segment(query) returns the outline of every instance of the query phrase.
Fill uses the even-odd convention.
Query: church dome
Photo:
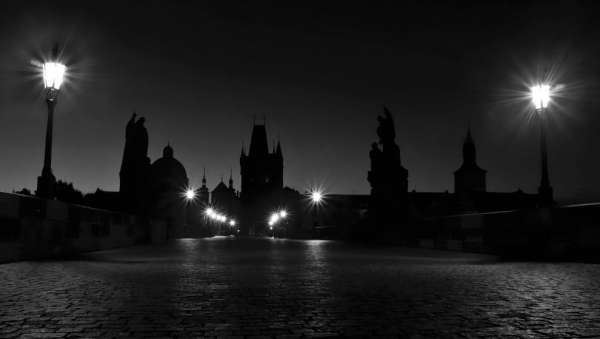
[[[173,157],[173,148],[168,144],[163,151],[163,157],[155,161],[151,166],[152,180],[156,188],[157,188],[161,191],[173,191],[185,189],[188,184],[188,178],[184,167],[178,160]]]

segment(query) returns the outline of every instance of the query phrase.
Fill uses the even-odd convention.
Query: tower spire
[[[230,166],[230,171],[229,186],[230,189],[233,189],[233,182],[232,173],[232,169]]]
[[[474,141],[472,137],[471,131],[470,124],[468,125],[466,136],[463,145],[463,162],[466,164],[475,164],[476,160],[476,153]]]

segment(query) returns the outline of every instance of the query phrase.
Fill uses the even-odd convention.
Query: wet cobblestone
[[[111,338],[134,337],[142,338],[203,337],[246,338],[357,337],[600,337],[600,265],[560,263],[500,263],[489,257],[467,254],[393,248],[383,249],[352,247],[334,242],[312,241],[207,239],[203,240],[179,240],[162,247],[139,247],[93,253],[77,260],[65,261],[25,262],[0,265],[0,338]]]

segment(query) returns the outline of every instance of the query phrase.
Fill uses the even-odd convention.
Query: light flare
[[[43,70],[43,74],[44,84],[45,88],[51,88],[49,89],[59,90],[63,82],[66,69],[66,65],[56,62],[47,62],[42,65]]]

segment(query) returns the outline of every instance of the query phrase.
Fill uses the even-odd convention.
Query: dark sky
[[[266,116],[269,138],[281,138],[285,160],[284,183],[301,191],[315,182],[336,193],[368,193],[369,144],[376,140],[376,118],[385,103],[394,115],[403,164],[409,171],[409,189],[424,191],[453,191],[453,173],[461,164],[461,144],[470,120],[478,152],[478,164],[488,170],[488,189],[493,191],[536,190],[539,182],[539,140],[537,120],[532,119],[531,105],[525,97],[528,85],[546,73],[561,92],[548,113],[550,174],[556,195],[562,199],[600,197],[600,103],[598,96],[600,69],[600,34],[597,5],[592,2],[459,2],[319,3],[248,3],[151,1],[120,2],[37,2],[19,1],[17,5],[4,5],[0,18],[0,191],[34,187],[42,166],[46,113],[41,80],[34,64],[48,54],[54,41],[62,44],[70,78],[60,94],[55,120],[53,169],[57,178],[69,180],[86,193],[98,187],[116,191],[124,141],[124,127],[133,110],[146,117],[150,138],[149,155],[153,161],[161,156],[163,147],[170,142],[193,184],[198,185],[205,165],[211,188],[233,168],[235,184],[239,187],[239,155],[242,143],[248,144],[254,116]]]

